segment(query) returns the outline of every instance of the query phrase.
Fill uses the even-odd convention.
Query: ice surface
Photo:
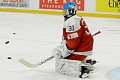
[[[43,60],[52,55],[51,50],[56,46],[60,44],[61,40],[63,23],[63,16],[61,15],[51,15],[35,14],[15,13],[10,13],[0,12],[0,80],[83,80],[81,79],[80,79],[68,76],[62,75],[56,72],[54,68],[55,63],[53,59],[49,61],[35,69],[31,69],[19,63],[18,60],[19,58],[23,58],[28,61],[32,63],[37,63]],[[116,68],[120,67],[120,19],[101,18],[85,17],[84,18],[92,34],[100,30],[101,32],[102,33],[94,37],[95,42],[94,43],[94,53],[93,58],[99,61],[99,63],[94,66],[97,72],[93,74],[90,78],[85,80],[109,80],[111,75],[110,73]],[[5,44],[6,41],[9,41],[9,44]],[[8,57],[12,57],[12,59],[7,59]],[[117,74],[120,75],[120,73]],[[15,33],[17,34],[12,34]]]

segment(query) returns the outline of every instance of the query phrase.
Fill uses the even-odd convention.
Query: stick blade
[[[22,58],[21,57],[18,61],[24,65],[30,68],[33,68],[33,64],[32,64],[28,62]]]

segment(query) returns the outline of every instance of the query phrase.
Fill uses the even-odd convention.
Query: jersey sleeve
[[[63,40],[67,40],[67,37],[66,28],[63,28]]]

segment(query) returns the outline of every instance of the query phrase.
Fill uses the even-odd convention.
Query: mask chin
[[[64,17],[64,21],[65,21],[71,17],[73,16],[71,15],[65,15]]]
[[[76,13],[74,14],[68,15],[64,15],[64,21],[65,21],[71,17],[75,15],[76,15]]]

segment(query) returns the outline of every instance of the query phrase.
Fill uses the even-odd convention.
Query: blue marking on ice
[[[109,77],[113,80],[120,80],[120,67],[118,68],[117,68],[110,72]]]

